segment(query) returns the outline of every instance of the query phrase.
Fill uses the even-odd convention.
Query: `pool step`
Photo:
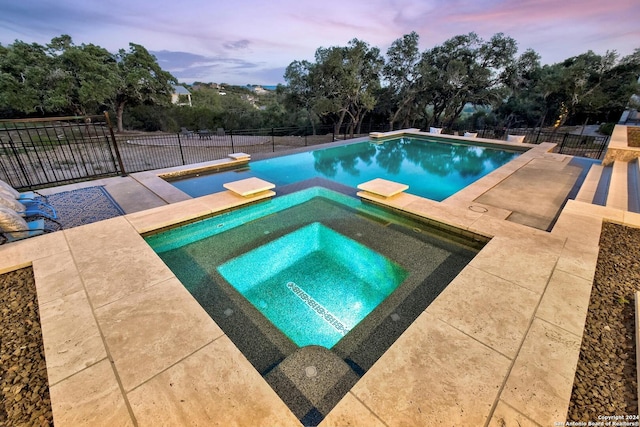
[[[628,162],[618,161],[613,162],[611,180],[609,187],[606,205],[608,207],[624,210],[628,210],[628,180],[627,176],[628,168]]]
[[[632,212],[640,213],[640,162],[637,158],[633,161],[628,163],[628,210]]]
[[[584,202],[588,203],[592,203],[596,194],[596,191],[602,175],[604,167],[600,165],[593,164],[590,168],[588,173],[577,195],[576,196],[575,200]]]
[[[610,166],[592,165],[575,199],[580,201],[627,211],[640,213],[640,163],[638,159],[628,162],[617,160]]]

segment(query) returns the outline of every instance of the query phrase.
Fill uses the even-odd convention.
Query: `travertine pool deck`
[[[36,281],[55,426],[176,425],[300,426],[299,421],[142,238],[140,234],[273,196],[267,192],[245,198],[229,191],[192,199],[158,178],[158,172],[147,172],[106,182],[129,215],[0,246],[0,273],[32,265]],[[322,422],[320,426],[548,425],[565,420],[572,387],[597,258],[602,219],[640,226],[640,215],[569,200],[550,233],[507,220],[510,212],[500,207],[478,203],[474,200],[534,160],[564,159],[548,152],[554,145],[541,144],[449,199],[439,203],[405,193],[383,198],[363,191],[361,197],[450,226],[492,237],[491,241],[387,351]],[[135,207],[136,198],[144,210]]]

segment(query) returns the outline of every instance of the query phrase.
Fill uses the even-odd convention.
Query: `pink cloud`
[[[110,7],[97,12],[90,2],[79,0],[57,0],[53,6],[52,0],[31,0],[11,3],[0,15],[0,43],[7,44],[18,38],[27,42],[47,43],[51,38],[68,32],[76,43],[94,43],[112,50],[126,48],[130,41],[144,45],[148,50],[186,52],[205,56],[241,60],[263,65],[271,69],[285,67],[294,60],[312,59],[317,47],[344,46],[354,37],[380,48],[383,54],[393,41],[412,31],[420,35],[421,49],[430,48],[456,35],[475,32],[485,39],[500,31],[517,40],[521,51],[531,47],[541,54],[544,63],[552,63],[591,50],[600,53],[616,48],[621,54],[629,54],[639,46],[640,34],[637,21],[640,16],[640,0],[597,1],[593,0],[417,0],[324,0],[320,2],[293,0],[235,0],[231,2],[203,2],[199,0],[183,0],[177,9],[169,0],[112,0]]]

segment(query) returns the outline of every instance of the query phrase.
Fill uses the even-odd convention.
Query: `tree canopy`
[[[353,38],[346,47],[317,48],[315,55],[316,62],[312,64],[307,61],[294,61],[287,68],[284,76],[289,84],[287,92],[290,105],[304,109],[311,120],[315,117],[323,118],[331,121],[339,131],[346,117],[348,118],[351,134],[357,131],[365,114],[373,109],[377,101],[375,94],[380,86],[380,76],[384,61],[378,48],[371,47],[365,42]]]
[[[454,36],[441,44],[421,51],[419,34],[412,32],[395,40],[384,54],[376,47],[356,38],[341,46],[318,47],[313,60],[294,60],[287,67],[284,76],[286,83],[267,95],[259,95],[245,87],[235,87],[227,93],[206,84],[193,84],[193,108],[168,107],[175,78],[160,67],[155,58],[143,46],[133,43],[114,54],[94,44],[75,45],[68,34],[53,38],[47,45],[17,41],[7,46],[0,45],[0,117],[96,114],[105,110],[115,111],[119,131],[126,125],[151,130],[175,130],[182,126],[193,128],[236,128],[302,126],[332,125],[339,132],[360,133],[363,121],[375,122],[377,128],[436,127],[476,129],[487,123],[505,127],[526,126],[557,126],[590,122],[617,121],[633,93],[639,93],[640,49],[623,58],[613,50],[600,55],[590,51],[552,65],[541,65],[539,55],[529,48],[519,55],[516,41],[501,32],[486,40],[473,33]]]
[[[540,66],[540,56],[529,48],[518,56],[517,41],[499,32],[486,41],[474,33],[455,36],[430,49],[419,52],[419,34],[412,32],[394,41],[383,59],[377,50],[356,39],[344,47],[318,48],[314,62],[296,60],[290,64],[284,76],[287,83],[287,98],[291,107],[303,109],[310,121],[328,119],[339,125],[346,118],[356,127],[363,117],[355,111],[370,112],[388,123],[389,128],[418,126],[425,128],[431,126],[454,127],[466,109],[474,107],[480,117],[492,114],[495,122],[505,126],[559,126],[568,122],[617,120],[634,91],[638,91],[637,79],[640,74],[640,55],[637,51],[632,55],[619,59],[615,51],[600,56],[590,51],[557,64]],[[354,69],[366,70],[366,92],[354,92],[353,82],[365,82],[354,78]],[[466,123],[469,128],[481,126],[479,122]],[[370,50],[368,55],[358,53]],[[353,103],[356,99],[363,104]]]
[[[142,46],[131,43],[127,52],[123,48],[115,55],[105,49],[92,44],[75,45],[69,35],[62,35],[52,39],[48,45],[30,44],[19,41],[5,47],[0,44],[0,111],[4,111],[6,115],[79,115],[94,114],[109,109],[115,110],[118,118],[118,129],[122,132],[122,115],[125,107],[143,104],[168,105],[172,90],[171,83],[178,82],[171,74],[161,69],[155,58]]]
[[[172,91],[171,83],[177,83],[177,79],[167,72],[162,70],[155,58],[141,45],[130,43],[128,52],[121,48],[116,57],[120,79],[118,84],[114,89],[114,100],[119,132],[123,130],[122,118],[125,105],[133,106],[142,104],[161,105],[169,105]]]

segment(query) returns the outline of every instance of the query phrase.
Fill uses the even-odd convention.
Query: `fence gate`
[[[103,116],[80,116],[38,119],[0,120],[0,178],[17,188],[34,188],[45,185],[66,183],[92,178],[117,175],[122,172],[119,154],[113,140],[113,134],[107,114]]]

